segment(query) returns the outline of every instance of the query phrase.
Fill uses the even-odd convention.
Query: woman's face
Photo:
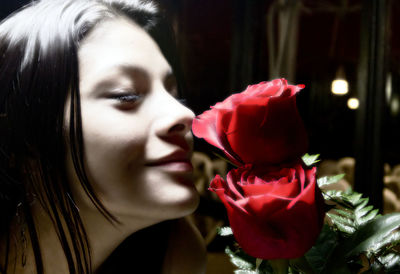
[[[191,213],[197,206],[199,200],[192,181],[192,166],[190,160],[192,149],[191,123],[194,115],[191,111],[176,100],[176,83],[170,67],[154,40],[142,29],[130,21],[121,18],[104,22],[95,28],[82,43],[79,50],[80,81],[82,126],[85,151],[85,165],[89,180],[103,203],[112,214],[120,216],[160,219],[176,218]],[[93,208],[80,186],[70,159],[68,169],[75,195],[80,207],[85,206]]]

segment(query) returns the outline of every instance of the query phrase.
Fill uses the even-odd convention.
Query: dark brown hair
[[[6,243],[0,243],[9,249],[10,239],[10,225],[16,214],[17,210],[21,209],[28,229],[34,252],[37,272],[42,273],[43,267],[39,244],[29,204],[33,201],[40,202],[52,220],[67,260],[70,273],[92,273],[90,251],[86,232],[67,181],[65,157],[66,153],[65,140],[69,140],[74,165],[82,186],[98,210],[111,222],[119,222],[105,208],[94,192],[87,178],[83,161],[83,144],[80,103],[78,60],[77,52],[81,41],[96,25],[103,21],[121,16],[129,17],[146,30],[157,40],[163,39],[162,32],[156,27],[159,20],[157,10],[154,4],[148,1],[134,0],[129,1],[117,0],[44,0],[33,2],[2,21],[0,25],[0,207],[0,236],[6,239]],[[66,133],[64,122],[67,98],[70,98],[69,132]],[[0,258],[0,272],[7,272],[9,262],[6,251],[5,258]]]

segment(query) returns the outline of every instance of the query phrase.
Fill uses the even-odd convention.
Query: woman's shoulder
[[[187,216],[177,220],[172,224],[167,253],[165,259],[163,269],[163,274],[176,273],[206,273],[206,251],[204,241],[200,233]]]

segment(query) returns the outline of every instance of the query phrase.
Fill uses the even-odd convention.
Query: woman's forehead
[[[125,19],[116,19],[106,21],[95,27],[91,33],[84,39],[79,49],[79,58],[81,85],[86,79],[93,80],[99,77],[108,77],[121,71],[127,67],[139,68],[145,71],[153,77],[161,77],[171,72],[171,68],[165,59],[155,41],[140,27],[134,23]]]

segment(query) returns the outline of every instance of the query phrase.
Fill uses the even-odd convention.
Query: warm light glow
[[[339,95],[343,95],[348,93],[348,83],[346,80],[342,79],[334,79],[336,80],[332,81],[331,90],[333,94]]]
[[[359,106],[359,100],[356,98],[349,98],[347,102],[347,106],[351,109],[357,109]]]
[[[386,81],[386,99],[388,103],[390,103],[392,96],[392,78],[390,72],[387,76]]]
[[[390,109],[391,113],[393,116],[397,116],[399,112],[400,108],[400,104],[399,99],[397,95],[394,95],[392,99],[390,105]]]

